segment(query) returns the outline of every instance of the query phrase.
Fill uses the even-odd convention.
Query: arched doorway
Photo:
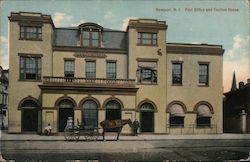
[[[109,101],[106,105],[106,120],[117,120],[119,119],[120,121],[121,117],[121,105],[119,104],[120,103],[114,100],[111,101]]]
[[[60,132],[64,131],[65,125],[66,127],[68,117],[72,117],[74,122],[74,107],[73,103],[69,100],[67,99],[63,99],[65,100],[60,101],[58,105],[59,109],[59,132]]]
[[[98,127],[98,107],[96,103],[92,100],[88,100],[84,102],[82,106],[82,122],[85,126],[90,127]]]
[[[106,120],[121,120],[121,107],[120,103],[114,100],[110,101],[106,104]],[[107,131],[111,132],[116,131],[116,129],[110,129]]]
[[[140,108],[140,117],[141,129],[140,127],[141,132],[154,132],[154,107],[149,103],[144,103]]]
[[[39,106],[35,101],[31,100],[25,100],[21,105],[21,126],[22,132],[37,132],[38,130],[38,112]]]

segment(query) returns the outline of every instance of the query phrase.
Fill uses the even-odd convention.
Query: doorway
[[[22,112],[22,131],[27,132],[37,132],[38,130],[38,113],[37,109],[23,109]]]
[[[38,130],[38,111],[39,107],[37,103],[35,101],[31,100],[27,100],[23,102],[21,106],[21,128],[22,132],[37,132]]]
[[[59,104],[59,116],[58,114],[59,122],[58,120],[59,124],[59,129],[58,127],[59,132],[63,132],[65,127],[66,127],[68,118],[71,117],[73,118],[73,122],[74,120],[74,108],[73,103],[69,100],[66,99],[62,101]]]
[[[142,105],[140,109],[140,120],[141,126],[140,131],[143,132],[154,132],[154,109],[152,105],[148,103],[146,103]]]
[[[109,101],[106,106],[106,120],[121,120],[121,108],[120,103],[116,102],[118,101],[111,100],[113,101]],[[116,128],[112,129],[113,128],[106,130],[109,132],[117,132],[117,129]]]

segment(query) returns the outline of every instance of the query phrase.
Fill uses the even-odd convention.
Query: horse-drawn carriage
[[[101,128],[96,127],[88,126],[90,127],[83,126],[79,125],[81,126],[77,126],[71,125],[73,126],[66,126],[64,130],[64,135],[65,139],[69,141],[72,140],[79,140],[81,135],[82,136],[83,136],[85,140],[89,141],[92,140],[97,140],[99,136],[99,129]]]
[[[117,136],[116,140],[119,140],[119,136],[122,129],[124,125],[129,124],[130,127],[132,124],[131,120],[130,119],[122,120],[105,120],[101,122],[100,123],[101,128],[92,126],[87,126],[78,124],[77,126],[73,125],[73,121],[72,118],[67,121],[67,124],[64,130],[64,136],[66,140],[79,140],[80,138],[80,136],[84,136],[84,139],[88,141],[91,140],[98,140],[99,135],[99,131],[100,129],[104,130],[102,132],[103,140],[105,140],[105,132],[106,132],[110,129],[116,130],[114,131],[117,132]]]

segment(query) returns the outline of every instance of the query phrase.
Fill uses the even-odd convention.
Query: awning
[[[170,109],[170,116],[173,117],[184,117],[185,115],[184,111],[181,105],[177,104],[175,104],[171,106]]]
[[[205,117],[211,117],[212,115],[210,110],[208,106],[204,105],[200,105],[197,109],[197,116],[198,118]]]

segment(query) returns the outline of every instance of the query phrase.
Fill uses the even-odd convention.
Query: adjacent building
[[[141,125],[140,129],[141,133],[172,134],[195,134],[222,133],[222,64],[224,51],[221,45],[167,43],[167,22],[153,19],[130,19],[126,31],[111,30],[94,23],[84,23],[74,27],[64,28],[58,28],[54,26],[51,16],[40,13],[14,12],[9,17],[9,53],[10,59],[9,118],[9,133],[32,132],[42,132],[47,124],[51,124],[54,132],[63,132],[68,117],[73,117],[75,124],[79,121],[89,126],[98,126],[101,121],[107,119],[138,119]],[[127,126],[123,128],[123,133],[130,133],[131,129]]]
[[[4,129],[7,125],[8,106],[8,70],[2,68],[2,66],[0,66],[0,123],[1,123],[0,125],[1,129]]]
[[[248,79],[246,84],[243,83],[245,82],[239,82],[239,84],[238,89],[236,85],[235,74],[234,77],[232,86],[231,91],[224,93],[224,96],[225,94],[223,109],[224,118],[223,122],[224,126],[224,132],[229,133],[250,133],[250,79]]]

